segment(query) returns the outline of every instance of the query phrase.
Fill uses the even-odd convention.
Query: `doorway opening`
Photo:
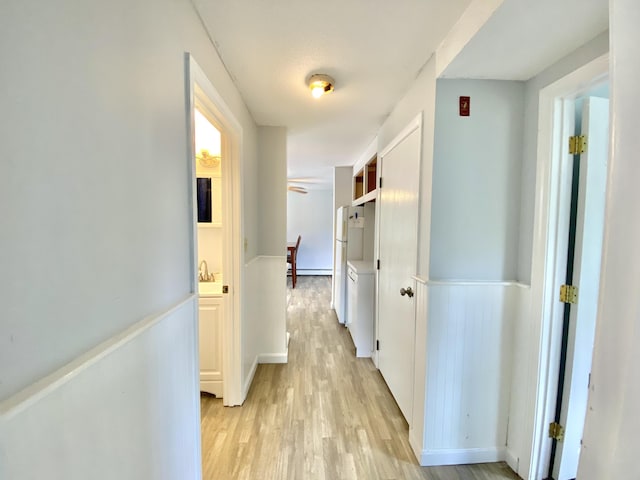
[[[226,311],[224,307],[224,270],[222,262],[225,251],[228,247],[225,243],[225,225],[222,220],[222,213],[225,209],[222,180],[226,171],[226,159],[222,157],[222,146],[223,138],[214,116],[196,95],[194,115],[195,170],[196,175],[197,235],[197,257],[199,304],[199,351],[200,391],[214,395],[218,398],[224,398],[223,351],[222,327]]]
[[[241,152],[242,128],[229,108],[191,55],[186,54],[187,126],[189,136],[188,153],[190,174],[192,223],[191,227],[192,245],[190,259],[193,270],[193,291],[199,294],[199,340],[202,371],[198,368],[200,389],[219,395],[221,389],[224,406],[242,405],[243,400],[241,370],[242,365],[241,295],[243,254],[241,246]]]
[[[607,170],[609,127],[608,99],[595,97],[608,97],[608,56],[604,55],[540,92],[540,126],[536,208],[536,219],[532,277],[532,318],[541,318],[541,335],[532,458],[529,477],[559,480],[570,480],[576,477],[586,410],[597,309],[604,223],[604,210]],[[586,135],[586,151],[569,152],[569,137]],[[569,295],[561,300],[560,292],[562,284],[565,292],[573,292],[577,286],[577,302]]]

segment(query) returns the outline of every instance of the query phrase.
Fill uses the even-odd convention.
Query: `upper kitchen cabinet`
[[[378,179],[377,168],[377,154],[362,164],[358,164],[354,165],[353,189],[353,206],[361,205],[367,202],[376,201]]]

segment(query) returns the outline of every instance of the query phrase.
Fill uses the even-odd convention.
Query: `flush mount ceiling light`
[[[318,98],[325,94],[333,92],[334,88],[334,80],[330,76],[323,74],[313,74],[309,79],[308,84],[311,91],[313,97]]]

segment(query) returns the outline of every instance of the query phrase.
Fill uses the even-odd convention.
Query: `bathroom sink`
[[[207,296],[222,295],[222,284],[219,282],[199,282],[199,296]]]

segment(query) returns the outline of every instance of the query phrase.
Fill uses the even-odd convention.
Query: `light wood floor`
[[[352,342],[346,329],[338,324],[334,313],[330,308],[330,277],[299,277],[296,288],[288,292],[288,330],[291,334],[288,365],[259,365],[247,400],[242,407],[224,408],[220,399],[202,395],[202,432],[203,480],[249,479],[254,480],[334,480],[349,479],[384,480],[428,479],[433,480],[491,480],[519,478],[504,463],[463,466],[425,468],[418,466],[408,441],[408,427],[381,376],[369,359],[356,359]]]

